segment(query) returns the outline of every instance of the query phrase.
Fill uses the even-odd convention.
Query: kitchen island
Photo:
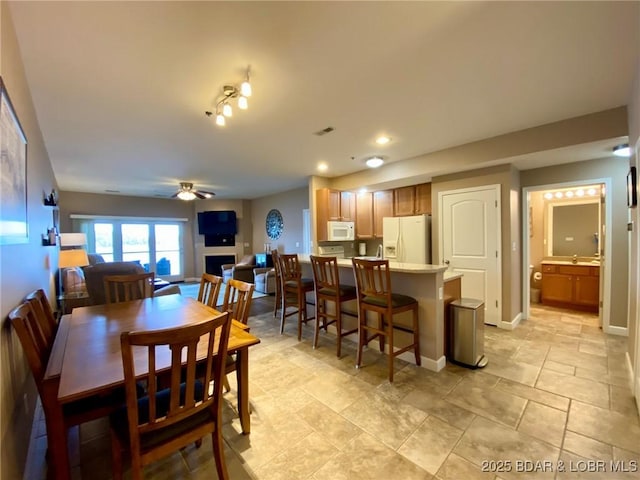
[[[423,367],[436,372],[444,368],[446,363],[444,351],[445,326],[444,311],[444,281],[454,277],[448,273],[446,265],[417,264],[393,262],[389,261],[393,292],[415,297],[419,304],[420,349]],[[355,279],[351,259],[338,259],[338,264],[341,284],[355,285]],[[309,255],[300,254],[299,259],[304,277],[312,278],[312,272]],[[406,333],[399,331],[393,335],[397,338],[397,345],[403,345],[411,341]],[[412,352],[406,352],[399,357],[415,364],[415,359]],[[394,316],[397,320],[410,322],[410,313]],[[354,327],[357,321],[345,316],[342,321],[346,323],[353,321]],[[371,342],[368,348],[376,348],[378,342]],[[353,306],[349,305],[350,309],[356,312],[357,308],[353,300]]]

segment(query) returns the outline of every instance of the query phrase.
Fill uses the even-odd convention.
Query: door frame
[[[502,275],[503,275],[502,260],[503,256],[502,247],[503,220],[502,211],[502,184],[488,184],[449,190],[438,191],[438,206],[439,212],[438,229],[439,243],[438,262],[442,264],[444,252],[443,199],[444,195],[466,193],[476,191],[495,191],[497,223],[498,228],[496,242],[497,255],[496,259],[497,263],[497,284],[499,307],[499,317],[495,326],[508,329],[513,328],[513,324],[504,321],[502,315],[504,304],[504,297]]]
[[[523,277],[522,282],[522,319],[530,318],[530,278],[529,274],[530,254],[529,234],[530,230],[529,219],[529,193],[552,189],[576,187],[587,184],[603,184],[605,189],[604,205],[605,213],[605,229],[606,233],[604,245],[605,261],[602,267],[601,277],[604,283],[603,288],[602,306],[599,310],[600,323],[605,333],[627,336],[628,329],[610,325],[611,289],[611,267],[610,262],[612,246],[611,232],[612,208],[611,201],[607,201],[606,192],[612,192],[612,182],[611,177],[603,178],[586,179],[559,183],[522,187],[522,273]]]

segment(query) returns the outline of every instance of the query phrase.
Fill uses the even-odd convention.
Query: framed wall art
[[[0,244],[28,243],[27,206],[27,141],[8,94],[2,77],[0,77],[0,204],[2,208],[0,215]]]

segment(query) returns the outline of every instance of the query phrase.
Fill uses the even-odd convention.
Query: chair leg
[[[123,476],[123,470],[122,449],[120,443],[117,438],[117,434],[111,428],[110,432],[111,440],[112,464],[112,476],[113,480],[122,480]]]
[[[388,360],[389,376],[389,382],[393,384],[394,368],[394,360],[395,356],[394,353],[393,330],[393,317],[389,317],[387,324],[387,332],[389,348]]]
[[[378,330],[382,332],[383,330],[384,332],[384,318],[383,314],[378,313]],[[385,341],[385,335],[381,334],[379,334],[379,347],[381,352],[384,353]]]
[[[303,298],[303,293],[299,291],[297,295],[298,303],[298,341],[300,341],[302,334],[302,326],[303,318],[305,323],[307,322],[306,316],[306,304]]]
[[[230,385],[227,378],[226,373],[223,377],[223,387],[225,392],[229,392],[231,390]]]
[[[284,329],[285,318],[286,306],[286,292],[282,292],[280,302],[281,300],[280,325],[280,333],[282,336]]]
[[[315,307],[315,326],[314,330],[313,347],[315,350],[317,347],[318,339],[320,326],[321,316],[324,320],[324,313],[321,313],[321,307],[320,302],[324,302],[322,304],[324,307],[326,314],[326,303],[324,300],[320,300],[316,298]]]
[[[224,453],[224,446],[221,432],[220,428],[216,428],[216,429],[212,434],[212,438],[213,454],[216,466],[216,470],[219,480],[228,480],[229,478],[227,470],[225,458]]]
[[[416,365],[421,366],[420,344],[419,329],[418,308],[416,307],[413,311],[414,336]]]
[[[358,345],[356,359],[356,368],[360,368],[361,364],[363,344],[364,346],[366,344],[367,334],[365,326],[366,326],[366,312],[362,311],[359,311],[358,316]],[[364,325],[363,322],[363,317],[364,319]]]
[[[341,354],[342,333],[341,314],[341,306],[338,300],[335,307],[335,313],[336,317],[335,322],[337,333],[337,357],[340,358]]]

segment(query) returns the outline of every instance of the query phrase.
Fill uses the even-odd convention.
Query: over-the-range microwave
[[[328,221],[327,224],[327,240],[332,241],[353,241],[355,238],[355,231],[354,222]]]

